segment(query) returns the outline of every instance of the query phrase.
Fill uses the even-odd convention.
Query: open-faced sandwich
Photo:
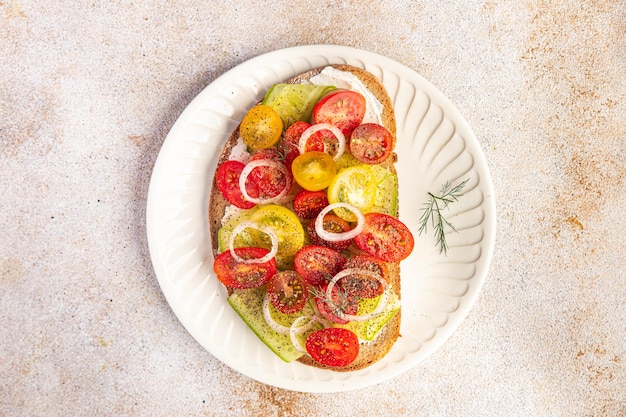
[[[214,255],[214,269],[217,277],[227,290],[229,303],[256,335],[285,362],[298,361],[308,365],[340,371],[357,370],[368,366],[385,356],[399,337],[400,321],[400,262],[413,251],[413,235],[398,218],[398,183],[395,166],[398,157],[394,151],[396,136],[395,118],[391,100],[381,82],[371,73],[349,65],[333,65],[309,71],[270,88],[261,102],[253,104],[237,128],[227,140],[219,159],[212,186],[208,211]]]

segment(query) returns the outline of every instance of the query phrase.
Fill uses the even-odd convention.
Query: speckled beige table
[[[0,416],[130,415],[289,416],[395,415],[401,416],[626,416],[626,245],[624,211],[626,204],[626,3],[622,1],[387,1],[381,2],[276,0],[271,7],[259,1],[99,2],[1,0],[0,15]],[[146,196],[152,167],[168,131],[191,99],[216,77],[245,60],[272,50],[300,44],[345,44],[385,55],[421,73],[454,102],[476,132],[493,177],[497,199],[498,238],[487,281],[473,310],[447,343],[428,359],[395,379],[359,391],[320,395],[296,393],[262,385],[229,369],[204,350],[184,329],[163,297],[150,261],[145,228]]]

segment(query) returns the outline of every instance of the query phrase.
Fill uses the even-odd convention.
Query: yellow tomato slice
[[[264,105],[256,105],[250,109],[243,119],[240,126],[240,134],[245,144],[254,151],[270,147],[277,143],[281,136],[283,129],[283,122],[279,114],[271,107]]]
[[[328,187],[336,173],[336,165],[332,156],[324,152],[310,151],[302,154],[295,158],[292,164],[292,171],[294,178],[299,185],[309,191],[318,191]]]
[[[295,253],[304,245],[305,233],[301,223],[295,214],[287,208],[279,205],[270,204],[259,207],[251,216],[250,220],[257,222],[270,227],[275,231],[278,239],[278,251],[276,257],[279,268],[283,269],[289,267],[293,260]],[[263,247],[268,249],[271,248],[271,243],[267,235],[259,232],[254,239],[255,246]]]
[[[328,187],[327,193],[328,199],[330,204],[341,202],[348,203],[358,208],[361,212],[366,213],[370,210],[374,203],[376,198],[377,188],[376,179],[369,167],[365,165],[356,165],[341,170],[335,177]],[[341,209],[334,209],[335,214],[347,221],[356,221],[356,216],[347,210]]]

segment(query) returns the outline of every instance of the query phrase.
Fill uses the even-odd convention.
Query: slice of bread
[[[299,361],[304,364],[316,367],[331,369],[335,371],[351,371],[364,368],[376,362],[386,355],[400,335],[400,310],[387,323],[373,341],[360,343],[358,356],[350,365],[343,367],[327,367],[320,364],[307,355],[302,356]],[[382,125],[392,134],[395,148],[396,134],[396,127],[395,116],[391,99],[382,83],[372,74],[365,70],[348,65],[330,65],[336,69],[351,73],[360,79],[365,86],[377,99],[382,105]],[[222,220],[229,205],[218,189],[214,178],[211,186],[208,214],[212,246],[214,255],[218,255],[218,231],[222,226]],[[232,151],[238,142],[239,134],[239,127],[232,132],[226,142],[218,159],[218,166],[229,159]],[[387,278],[389,284],[400,298],[400,263],[388,263],[389,274]],[[326,67],[320,67],[298,75],[284,82],[287,83],[308,83],[311,78],[321,72]],[[396,174],[395,165],[397,157],[395,152],[381,165]]]

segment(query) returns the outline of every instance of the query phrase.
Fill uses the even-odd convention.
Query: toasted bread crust
[[[349,365],[345,367],[327,367],[316,362],[307,355],[302,356],[298,361],[306,365],[337,371],[353,371],[367,367],[379,360],[387,354],[400,335],[400,310],[386,325],[372,342],[362,342],[359,347],[359,353],[356,359]],[[347,65],[330,65],[336,69],[352,73],[360,79],[369,91],[373,93],[383,106],[382,117],[382,124],[387,128],[394,138],[394,148],[396,139],[396,129],[395,116],[391,99],[382,83],[372,74],[362,69]],[[213,254],[217,256],[218,240],[218,231],[222,225],[221,221],[229,204],[218,190],[214,176],[210,193],[208,215]],[[217,166],[228,160],[233,148],[237,143],[239,135],[239,127],[237,127],[226,141],[219,158]],[[399,263],[388,263],[389,274],[387,278],[389,283],[400,298],[400,268]],[[326,67],[320,67],[298,75],[283,82],[290,83],[305,83]],[[395,165],[398,157],[395,153],[382,164],[396,174]]]

